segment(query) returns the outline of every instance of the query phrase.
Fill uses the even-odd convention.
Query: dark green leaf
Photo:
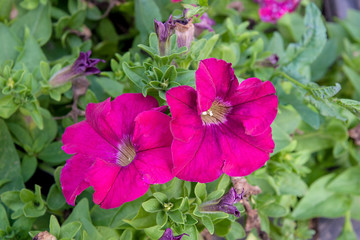
[[[10,134],[6,125],[4,121],[0,119],[0,174],[1,178],[11,180],[0,188],[0,193],[11,190],[22,189],[24,186],[22,176],[21,174],[20,161],[14,145]]]

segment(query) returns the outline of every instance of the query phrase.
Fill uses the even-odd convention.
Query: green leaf
[[[1,118],[0,121],[0,175],[2,179],[7,179],[11,181],[1,187],[0,188],[0,193],[11,190],[21,190],[24,186],[23,181],[21,173],[20,162],[19,158],[12,140],[11,136],[5,123]]]
[[[159,202],[157,199],[153,198],[152,198],[148,200],[142,204],[142,206],[144,209],[146,211],[151,213],[160,211],[164,208],[163,207]]]
[[[306,183],[302,180],[300,176],[293,173],[287,172],[281,172],[277,177],[277,182],[279,186],[280,193],[283,194],[288,194],[298,196],[302,196],[306,193],[307,189],[307,187]]]
[[[0,195],[1,199],[2,202],[9,208],[14,211],[16,211],[22,208],[23,207],[23,203],[20,198],[20,192],[18,191],[9,191],[5,192]]]
[[[14,102],[13,96],[9,95],[8,96],[4,96],[0,98],[0,117],[1,117],[5,119],[9,118],[10,116],[16,112],[19,106],[19,105]],[[1,93],[0,96],[2,95]],[[1,38],[1,34],[0,36]]]
[[[197,183],[195,187],[195,194],[198,199],[202,202],[206,199],[207,194],[206,189],[206,185],[203,183]]]
[[[154,18],[161,22],[162,18],[162,17],[159,9],[157,5],[154,0],[135,0],[135,24],[136,28],[140,31],[141,41],[145,43],[147,35],[154,31]]]
[[[54,215],[51,215],[50,220],[49,229],[50,227],[50,233],[56,237],[57,238],[61,237],[60,236],[60,232],[61,230],[60,225],[57,219]]]
[[[208,0],[199,0],[199,5],[203,7],[207,7],[208,5]]]
[[[7,26],[2,23],[0,23],[0,42],[2,43],[0,46],[0,53],[1,51],[0,58],[0,65],[2,65],[5,61],[10,60],[14,61],[18,55],[18,51],[15,49],[21,44],[20,42]],[[0,2],[0,13],[2,9],[1,6],[1,0]]]
[[[318,87],[315,85],[314,87],[309,85],[307,86],[310,87],[310,91],[313,95],[315,97],[321,99],[325,99],[330,98],[337,94],[341,89],[340,83],[339,85],[337,82],[335,86]]]
[[[40,71],[42,78],[46,81],[48,81],[49,80],[51,76],[50,75],[50,67],[48,62],[42,61],[40,63]]]
[[[126,75],[139,89],[143,89],[144,85],[145,86],[144,82],[147,82],[147,77],[145,74],[145,69],[142,67],[131,67],[125,62],[122,64],[123,70]]]
[[[24,182],[28,181],[33,175],[35,173],[37,166],[37,160],[34,156],[30,156],[26,155],[22,158],[21,167],[21,171]]]
[[[263,205],[257,209],[262,212],[266,215],[270,217],[278,218],[279,217],[283,217],[287,215],[288,213],[288,209],[278,203],[274,202],[271,203]]]
[[[43,206],[44,207],[39,207],[35,206],[33,202],[29,202],[25,204],[23,210],[25,216],[29,218],[36,218],[41,216],[45,214],[46,210],[47,209]]]
[[[231,221],[227,219],[224,219],[219,222],[215,224],[215,234],[219,236],[226,236],[230,231],[232,223]]]
[[[10,224],[8,219],[7,214],[5,207],[1,204],[0,205],[0,233],[1,231],[1,230],[6,231],[9,226],[10,228]]]
[[[351,206],[351,199],[347,196],[341,195],[327,189],[326,186],[329,182],[334,176],[334,174],[329,174],[320,178],[313,183],[304,197],[300,201],[293,211],[292,216],[297,220],[303,220],[312,218],[317,217],[323,217],[334,218],[342,216],[345,212],[349,210]]]
[[[152,194],[154,195],[153,196],[162,204],[163,204],[168,201],[168,199],[167,195],[161,192],[156,192]]]
[[[294,43],[289,45],[286,51],[286,57],[287,63],[297,66],[301,66],[306,65],[311,63],[318,57],[326,43],[326,29],[323,22],[321,13],[317,7],[314,3],[307,4],[304,22],[306,27],[306,30],[299,43]]]
[[[351,83],[358,95],[359,93],[360,95],[360,76],[357,72],[345,65],[343,65],[343,70],[346,76]]]
[[[35,38],[31,35],[30,34],[29,29],[26,29],[24,45],[17,58],[15,63],[14,70],[22,69],[26,69],[30,71],[31,72],[33,72],[35,68],[39,68],[39,63],[42,61],[46,61],[46,58],[39,44]]]
[[[132,240],[133,238],[133,231],[130,229],[126,229],[122,234],[119,240]]]
[[[116,81],[109,78],[101,77],[100,78],[96,78],[96,82],[104,89],[104,91],[112,97],[114,97],[114,98],[122,94],[124,89],[124,85]]]
[[[245,231],[241,224],[237,222],[233,222],[231,226],[230,232],[225,236],[226,238],[226,240],[235,240],[244,238],[246,235]]]
[[[183,215],[180,210],[174,210],[176,211],[171,211],[167,212],[167,213],[171,220],[178,224],[184,224],[184,219]]]
[[[68,238],[71,239],[78,233],[82,226],[81,222],[75,221],[61,226],[61,228],[60,239],[64,238]]]
[[[213,36],[208,40],[207,40],[205,45],[200,52],[197,59],[200,60],[208,58],[215,46],[220,36],[219,34],[216,34]]]
[[[347,169],[334,179],[331,181],[327,187],[330,190],[339,193],[347,194],[360,195],[360,190],[358,187],[360,183],[360,177],[359,179],[360,173],[360,166],[355,166]]]
[[[336,99],[335,102],[340,106],[347,109],[348,110],[358,117],[360,117],[360,102],[358,101],[353,100],[349,99]]]
[[[11,27],[12,30],[21,38],[23,38],[24,31],[27,27],[30,31],[29,34],[33,36],[36,41],[42,46],[48,41],[51,36],[52,30],[52,25],[50,15],[50,4],[42,5],[44,4],[39,4],[39,6],[34,10],[27,12],[25,15],[18,17]],[[39,64],[40,60],[35,63]]]
[[[70,155],[66,154],[61,148],[63,144],[62,143],[61,141],[57,141],[49,144],[39,153],[38,158],[52,165],[58,165],[65,162],[66,160],[70,158]]]
[[[209,218],[211,217],[205,216],[202,217],[202,222],[207,229],[210,233],[211,234],[213,234],[215,230],[214,227],[214,225],[211,219]]]
[[[57,186],[56,184],[53,184],[51,187],[47,196],[47,200],[46,201],[49,208],[49,209],[54,210],[58,210],[62,208],[66,205],[66,201],[62,192]]]
[[[138,213],[133,219],[129,220],[122,220],[125,222],[129,224],[135,228],[136,229],[142,229],[152,227],[156,225],[156,214],[146,212],[143,208],[144,207],[141,207]]]
[[[2,21],[9,18],[11,11],[13,3],[13,1],[11,0],[0,0],[0,21]],[[0,35],[1,37],[1,33]],[[2,42],[1,40],[0,42]]]

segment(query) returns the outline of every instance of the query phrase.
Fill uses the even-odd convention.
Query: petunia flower
[[[62,85],[69,81],[73,80],[73,79],[90,75],[94,74],[98,74],[101,72],[96,66],[100,61],[105,62],[104,60],[98,59],[94,59],[90,58],[91,52],[92,51],[89,51],[85,53],[84,52],[80,52],[79,56],[73,64],[65,67],[59,71],[54,75],[53,75],[49,81],[49,84],[53,87],[57,87]]]
[[[172,232],[171,228],[167,228],[164,233],[159,239],[160,240],[181,240],[184,235],[189,236],[188,234],[184,233],[178,236],[173,236],[173,230]]]
[[[154,19],[155,31],[157,35],[158,39],[158,44],[161,57],[162,56],[167,55],[171,48],[170,43],[170,38],[173,32],[175,25],[173,22],[171,14],[169,18],[165,23],[163,23]]]
[[[276,117],[278,102],[274,87],[270,81],[263,82],[256,78],[250,78],[245,80],[239,85],[238,81],[230,64],[222,60],[212,58],[200,61],[198,69],[195,74],[196,82],[196,90],[188,86],[181,86],[170,89],[166,94],[167,101],[172,115],[171,128],[174,139],[172,145],[172,152],[174,165],[173,172],[174,176],[187,181],[209,182],[217,179],[223,172],[231,176],[245,176],[262,167],[269,158],[269,154],[274,150],[274,143],[272,138],[270,125]]]
[[[194,24],[195,28],[195,35],[197,36],[201,34],[204,30],[207,30],[211,32],[215,30],[211,29],[213,28],[211,27],[217,23],[212,19],[209,17],[207,13],[204,13],[200,18],[200,22]]]
[[[171,2],[175,3],[183,1],[181,0],[171,0]]]
[[[65,199],[70,205],[74,205],[76,197],[84,190],[90,186],[94,188],[93,200],[103,208],[112,208],[117,207],[126,202],[131,201],[145,194],[149,188],[149,184],[159,184],[167,182],[173,178],[171,171],[172,165],[170,148],[172,137],[169,127],[170,117],[159,111],[158,104],[155,98],[149,96],[144,98],[141,94],[129,94],[122,95],[110,102],[110,98],[103,102],[95,104],[90,102],[86,109],[86,120],[73,125],[67,128],[62,138],[64,151],[69,154],[75,154],[67,162],[62,170],[60,179]]]
[[[200,206],[200,212],[208,213],[217,212],[223,212],[234,215],[234,216],[239,217],[240,217],[240,213],[236,207],[233,205],[243,199],[243,195],[244,191],[240,194],[237,194],[236,190],[232,187],[229,191],[229,192],[225,194],[220,198],[219,199],[203,203]]]
[[[254,0],[254,2],[256,2],[260,4],[259,14],[262,21],[267,22],[276,23],[277,20],[281,18],[284,14],[289,13],[295,11],[300,2],[300,0]]]

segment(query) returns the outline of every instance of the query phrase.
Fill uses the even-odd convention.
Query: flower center
[[[119,165],[124,167],[130,164],[134,159],[136,155],[136,153],[135,149],[130,140],[126,140],[120,145],[118,155],[117,153],[117,158],[116,163]]]
[[[217,100],[215,100],[209,110],[205,111],[201,113],[201,116],[203,123],[208,125],[213,124],[218,124],[226,122],[226,115],[230,112],[231,108],[231,106],[229,106],[225,103],[221,101]]]

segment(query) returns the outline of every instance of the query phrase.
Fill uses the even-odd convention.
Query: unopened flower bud
[[[168,54],[171,48],[170,43],[170,38],[173,33],[174,25],[171,14],[169,18],[165,23],[163,23],[154,19],[155,31],[158,37],[158,40],[160,55],[163,56]]]
[[[172,232],[171,228],[167,228],[164,233],[159,239],[160,240],[181,240],[181,239],[184,235],[189,236],[188,234],[184,233],[178,236],[173,236],[173,230]]]
[[[189,50],[191,46],[191,43],[194,37],[195,28],[193,22],[192,24],[192,19],[177,19],[179,20],[175,20],[175,32],[177,36],[177,43],[179,48],[186,46],[188,49]]]
[[[235,208],[234,204],[240,201],[243,197],[243,191],[241,194],[237,194],[235,189],[231,188],[228,193],[224,194],[221,198],[212,201],[206,202],[200,205],[200,212],[210,213],[213,212],[223,212],[234,215],[237,217],[240,217],[240,213],[236,207]]]
[[[54,75],[53,75],[49,81],[49,84],[53,87],[57,87],[62,85],[66,83],[67,82],[79,77],[86,76],[94,74],[98,74],[101,72],[96,66],[100,61],[104,62],[104,60],[98,59],[94,59],[90,58],[91,51],[89,51],[85,53],[81,51],[79,56],[73,64],[65,67],[59,71]]]
[[[278,64],[279,59],[278,55],[274,54],[273,54],[267,58],[259,63],[262,67],[270,67],[277,68],[278,66],[277,62]]]

